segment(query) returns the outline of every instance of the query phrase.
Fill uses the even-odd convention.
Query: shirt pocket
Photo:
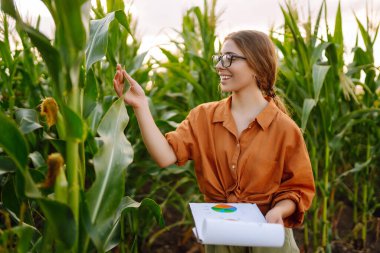
[[[241,180],[241,188],[250,194],[271,194],[275,192],[278,188],[280,184],[282,176],[282,170],[279,166],[279,162],[274,160],[270,160],[265,158],[252,155],[254,156],[249,157],[243,169]]]

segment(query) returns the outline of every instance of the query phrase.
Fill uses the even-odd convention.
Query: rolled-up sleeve
[[[284,225],[287,227],[295,227],[301,225],[303,221],[305,212],[311,206],[312,200],[315,194],[315,184],[311,164],[306,145],[302,135],[301,131],[297,131],[295,135],[295,140],[285,149],[284,169],[283,174],[279,188],[274,195],[274,197],[271,205],[272,209],[279,201],[286,199],[292,200],[296,205],[296,211],[290,216],[284,219]]]
[[[194,108],[186,118],[186,119],[182,121],[175,131],[172,131],[165,134],[165,137],[171,146],[177,158],[176,164],[179,166],[183,166],[188,160],[192,160],[193,155],[194,151],[194,147],[196,146],[196,139],[194,135],[194,120],[196,112]]]

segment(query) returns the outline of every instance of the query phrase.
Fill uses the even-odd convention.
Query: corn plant
[[[204,1],[203,10],[198,6],[193,7],[186,11],[182,19],[182,29],[177,31],[177,36],[171,40],[175,48],[172,52],[160,46],[162,53],[166,56],[166,60],[158,61],[153,59],[151,63],[153,68],[151,74],[152,87],[146,92],[153,103],[152,112],[161,131],[165,133],[173,130],[186,116],[191,109],[201,103],[218,100],[223,97],[219,89],[219,79],[215,72],[211,57],[219,50],[215,46],[218,42],[215,31],[218,18],[215,10],[217,1]],[[188,209],[188,203],[192,201],[203,201],[198,189],[192,162],[181,168],[171,166],[163,171],[155,165],[146,162],[138,166],[148,170],[147,178],[154,176],[148,196],[158,198],[163,209],[172,212],[178,212],[179,220],[162,229],[155,232],[148,241],[148,248],[163,234],[178,226],[191,229],[192,219]]]
[[[123,197],[125,186],[125,169],[132,162],[133,151],[123,132],[128,122],[128,116],[121,98],[113,103],[102,117],[99,124],[88,128],[83,112],[85,100],[90,116],[92,107],[91,99],[97,99],[97,94],[90,93],[88,98],[84,92],[95,85],[90,69],[92,65],[104,56],[107,43],[108,26],[111,21],[116,20],[123,26],[128,28],[127,18],[122,10],[111,12],[104,19],[92,21],[90,27],[90,3],[86,1],[44,1],[54,20],[56,28],[53,44],[35,28],[23,22],[18,13],[12,0],[3,0],[1,4],[2,10],[15,19],[17,26],[26,33],[32,44],[36,47],[45,63],[49,73],[53,98],[45,99],[41,107],[42,112],[46,117],[48,126],[44,134],[49,136],[51,144],[59,153],[49,156],[47,178],[41,185],[36,184],[39,180],[33,176],[29,167],[28,156],[33,160],[41,162],[41,156],[29,154],[29,147],[24,135],[26,129],[30,132],[40,128],[38,119],[33,112],[25,110],[19,114],[18,122],[24,122],[23,134],[12,119],[1,113],[1,129],[7,133],[0,138],[0,144],[7,155],[1,158],[15,167],[14,195],[21,203],[18,213],[13,213],[5,206],[6,214],[10,213],[19,225],[15,227],[8,226],[1,239],[4,245],[17,248],[18,252],[25,252],[31,249],[37,252],[86,252],[96,249],[100,253],[117,246],[120,239],[120,220],[130,208],[148,207],[162,225],[161,211],[155,202],[147,199],[140,204]],[[42,211],[45,222],[42,231],[38,231],[42,225],[28,224],[24,221],[26,206],[30,205],[37,206],[31,216]],[[95,178],[87,177],[87,164],[91,161]],[[86,150],[91,150],[95,155],[86,159]],[[32,235],[39,233],[38,240],[31,240]],[[12,239],[15,235],[18,239],[14,247]]]
[[[308,145],[317,187],[317,194],[314,199],[311,211],[313,217],[311,221],[306,220],[305,229],[305,247],[309,248],[309,229],[313,237],[313,250],[320,250],[331,251],[332,225],[333,214],[336,209],[334,203],[337,190],[338,182],[343,174],[347,174],[347,166],[342,166],[343,157],[347,152],[343,143],[348,138],[349,130],[354,125],[359,124],[367,117],[378,117],[378,109],[370,107],[363,110],[358,108],[359,101],[354,91],[358,70],[365,66],[356,62],[349,64],[345,64],[343,56],[344,48],[341,11],[339,5],[336,15],[334,31],[331,33],[326,21],[325,37],[320,34],[320,23],[323,13],[328,12],[323,1],[313,27],[311,23],[310,13],[308,21],[304,27],[305,35],[303,36],[300,27],[297,22],[297,15],[295,9],[289,4],[281,8],[285,21],[284,30],[275,36],[273,32],[273,40],[282,54],[278,84],[284,93],[288,103],[294,110],[295,118],[305,133],[305,139]],[[346,73],[343,68],[348,66],[357,66],[355,70],[351,69]],[[375,77],[373,73],[365,79],[373,83]],[[368,150],[365,161],[374,154]],[[374,94],[375,87],[372,83],[370,94]],[[368,163],[361,166],[367,167]]]

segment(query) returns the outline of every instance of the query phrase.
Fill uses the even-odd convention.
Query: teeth
[[[222,75],[219,77],[223,80],[225,80],[231,78],[231,76],[228,76]]]

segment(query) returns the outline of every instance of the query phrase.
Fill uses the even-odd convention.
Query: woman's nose
[[[219,60],[215,66],[216,69],[225,69],[222,65],[221,59],[220,62]]]

